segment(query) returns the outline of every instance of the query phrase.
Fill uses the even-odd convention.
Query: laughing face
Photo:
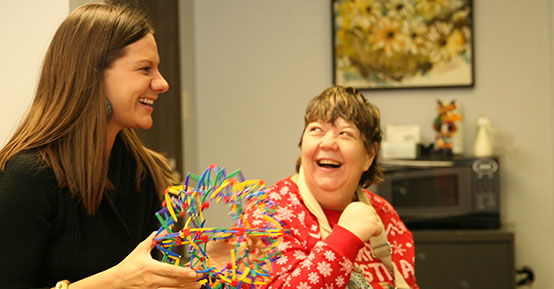
[[[158,98],[159,94],[167,91],[169,87],[167,82],[163,77],[158,69],[159,61],[159,57],[156,42],[152,34],[149,34],[141,39],[125,47],[123,51],[123,56],[116,59],[104,72],[104,91],[106,96],[112,105],[113,113],[108,123],[108,131],[117,132],[125,128],[138,128],[147,129],[151,127],[153,122],[151,115],[153,111],[153,104]]]
[[[369,169],[374,157],[365,148],[359,129],[352,123],[346,121],[342,118],[338,118],[334,123],[320,122],[312,122],[307,125],[302,136],[302,166],[306,183],[312,193],[322,207],[334,210],[342,210],[351,202],[363,172]]]

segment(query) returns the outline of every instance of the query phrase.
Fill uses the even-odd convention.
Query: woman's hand
[[[152,241],[154,234],[153,232],[149,237],[142,242],[120,263],[111,269],[115,275],[113,282],[119,285],[118,288],[200,288],[200,284],[195,281],[202,276],[191,269],[160,262],[152,258],[150,253],[154,246]]]
[[[384,229],[382,224],[379,220],[375,210],[371,207],[361,202],[353,202],[346,207],[339,218],[338,225],[348,230],[365,242],[367,242],[370,238],[378,236]]]

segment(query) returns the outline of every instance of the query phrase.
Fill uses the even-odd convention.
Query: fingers
[[[153,261],[157,263],[152,268],[154,274],[154,278],[156,278],[156,283],[163,287],[172,288],[192,288],[196,289],[201,287],[197,280],[201,278],[203,275],[195,272],[195,271],[189,268],[182,267],[165,263]]]
[[[151,266],[152,270],[155,274],[160,276],[178,279],[186,281],[196,280],[202,276],[202,275],[189,268],[161,262],[156,260],[152,260]]]
[[[247,248],[252,256],[251,258],[254,259],[263,258],[264,256],[264,249],[266,245],[260,237],[252,237],[247,239],[247,244],[246,248]]]
[[[185,289],[197,289],[201,288],[201,285],[199,283],[195,283],[193,284],[182,284],[178,286],[170,287],[159,287],[159,289],[172,289],[176,288]]]
[[[183,289],[197,289],[201,288],[201,285],[199,284],[187,284],[183,285],[174,287],[159,287],[159,289],[172,289],[176,288]]]
[[[185,282],[189,283],[198,279],[203,275],[197,273],[193,270],[189,268],[161,262],[155,259],[151,259],[152,272],[157,275],[163,278],[169,278],[177,280],[180,283]],[[156,230],[139,245],[140,246],[148,247],[148,255],[150,252],[155,246],[154,238],[156,235]],[[157,236],[163,236],[167,233],[164,231]]]
[[[170,275],[162,274],[161,276],[159,271],[152,277],[156,279],[156,283],[161,286],[168,287],[177,287],[190,286],[198,283],[196,280],[200,278],[202,275],[195,273],[194,277],[191,277],[191,275],[185,274],[186,275],[180,274],[168,274]]]

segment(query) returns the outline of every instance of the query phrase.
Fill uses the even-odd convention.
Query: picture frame
[[[449,0],[441,1],[419,0],[331,0],[332,16],[333,84],[349,86],[359,89],[390,89],[444,87],[474,87],[473,10],[472,0]]]

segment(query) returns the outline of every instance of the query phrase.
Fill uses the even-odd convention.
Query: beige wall
[[[294,0],[270,1],[238,0],[234,1],[194,0],[196,66],[197,138],[198,174],[212,163],[218,163],[230,170],[241,168],[248,178],[262,178],[271,183],[292,173],[295,160],[299,153],[297,145],[303,126],[303,111],[309,99],[331,84],[331,30],[329,1],[313,0],[298,1]],[[383,124],[415,123],[421,125],[423,140],[432,140],[431,122],[434,116],[436,99],[456,99],[461,105],[464,116],[466,148],[470,146],[474,135],[476,118],[481,115],[489,116],[496,130],[497,150],[501,160],[502,221],[516,233],[516,263],[530,265],[535,271],[537,278],[534,288],[554,288],[553,264],[554,255],[553,176],[553,108],[551,60],[552,56],[552,11],[549,0],[474,0],[475,20],[475,67],[476,83],[474,88],[405,90],[399,91],[372,91],[365,94],[382,109]]]
[[[181,51],[180,56],[181,66],[182,112],[182,120],[183,136],[187,136],[183,138],[183,160],[184,165],[183,175],[187,172],[196,172],[198,167],[197,146],[197,134],[196,109],[196,101],[195,97],[196,93],[196,77],[194,32],[194,3],[190,0],[179,0],[180,44]]]
[[[50,40],[59,24],[69,11],[68,0],[52,1],[0,1],[0,9],[2,16],[0,20],[0,55],[2,55],[3,69],[0,70],[0,96],[2,100],[0,107],[0,145],[5,144],[14,131],[25,111],[30,106],[35,90],[43,57],[47,49]]]

